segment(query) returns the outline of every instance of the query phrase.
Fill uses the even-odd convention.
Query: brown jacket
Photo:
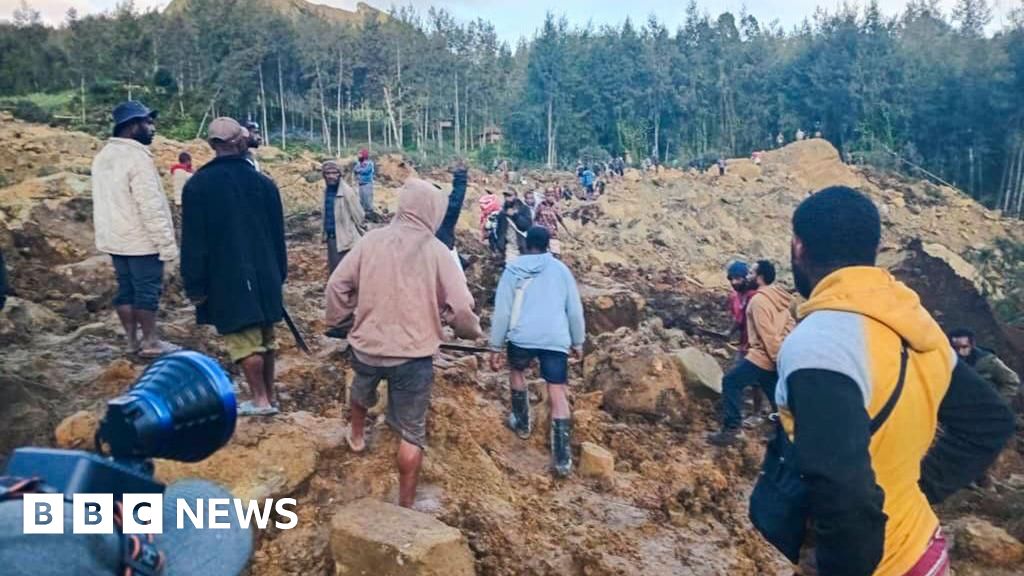
[[[443,341],[442,320],[451,325],[457,337],[474,339],[482,337],[478,316],[473,313],[474,302],[464,275],[446,247],[434,235],[444,216],[448,200],[443,192],[423,180],[409,179],[400,191],[397,213],[389,226],[371,231],[364,236],[331,275],[326,290],[326,323],[331,327],[343,325],[354,313],[353,325],[347,339],[355,352],[376,357],[395,358],[421,358],[434,355]]]
[[[747,325],[749,341],[749,349],[745,358],[763,370],[775,371],[779,351],[784,340],[796,325],[791,312],[792,295],[777,284],[767,286],[761,287],[749,301],[747,307]]]
[[[358,195],[349,185],[342,180],[339,184],[334,205],[336,249],[340,253],[350,251],[365,233],[365,214],[360,202]],[[322,238],[327,242],[326,230],[322,230]]]

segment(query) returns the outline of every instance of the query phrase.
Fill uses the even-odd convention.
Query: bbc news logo
[[[280,519],[273,523],[277,529],[288,530],[297,527],[298,517],[294,510],[297,500],[288,498],[276,500],[270,499],[263,501],[220,498],[190,500],[179,497],[176,502],[176,527],[180,530],[189,527],[197,529],[228,529],[233,526],[229,520],[233,513],[238,525],[246,530],[253,524],[260,529],[266,529],[270,524],[274,512]],[[115,530],[114,518],[116,509],[113,494],[74,494],[71,502],[73,534],[112,534]],[[163,494],[124,494],[122,500],[122,533],[131,535],[162,534],[164,525]],[[23,533],[28,534],[63,534],[65,525],[65,502],[63,494],[23,494]]]

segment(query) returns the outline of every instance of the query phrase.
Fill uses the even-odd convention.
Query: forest
[[[670,31],[656,16],[632,15],[616,26],[579,26],[551,13],[530,37],[513,46],[501,41],[489,21],[459,21],[444,9],[374,11],[356,23],[282,12],[272,0],[189,0],[163,12],[138,10],[129,0],[107,14],[80,15],[71,10],[59,26],[46,26],[29,0],[23,0],[12,21],[0,23],[0,106],[25,119],[62,124],[95,133],[109,132],[109,109],[117,101],[133,97],[161,110],[160,131],[175,138],[196,138],[213,116],[231,115],[261,122],[267,139],[277,147],[305,146],[340,155],[370,144],[375,152],[400,150],[426,163],[461,156],[487,166],[500,156],[519,164],[560,167],[627,153],[635,162],[648,156],[670,166],[701,166],[720,156],[739,157],[793,140],[797,131],[828,138],[847,161],[890,167],[951,184],[992,207],[1020,217],[1024,207],[1024,2],[1001,29],[992,30],[992,10],[985,0],[959,0],[948,14],[935,0],[912,0],[898,16],[885,16],[876,4],[817,11],[790,31],[743,13],[708,14],[691,1],[680,28]]]

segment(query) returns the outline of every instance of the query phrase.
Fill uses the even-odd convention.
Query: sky
[[[494,24],[500,38],[513,44],[522,36],[530,37],[543,22],[546,13],[551,10],[557,15],[565,15],[572,26],[591,23],[596,27],[606,24],[619,24],[628,16],[635,22],[644,22],[652,13],[672,30],[683,22],[686,0],[564,0],[555,3],[548,0],[420,0],[399,0],[398,5],[412,5],[424,12],[431,5],[445,8],[460,20],[467,21],[480,17]],[[818,5],[832,10],[841,4],[841,0],[698,0],[698,5],[713,16],[728,10],[738,14],[745,7],[761,22],[777,21],[787,30],[799,25],[804,18],[811,16]],[[81,15],[113,9],[119,0],[28,0],[30,5],[41,12],[48,23],[60,23],[68,9],[74,6]],[[999,29],[1006,20],[1013,7],[1021,5],[1024,0],[989,0],[995,17],[992,28]],[[0,0],[0,19],[9,20],[20,4],[20,0]],[[899,14],[907,0],[879,0],[880,7],[886,14]],[[138,8],[163,8],[170,0],[134,0]],[[320,3],[353,10],[357,0],[319,0]],[[392,0],[366,0],[368,4],[386,11],[397,3]],[[946,12],[951,11],[956,0],[939,0]]]

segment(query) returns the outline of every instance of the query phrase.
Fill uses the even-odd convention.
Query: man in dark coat
[[[186,295],[196,306],[198,324],[212,324],[224,338],[229,357],[240,366],[251,389],[253,400],[239,406],[239,415],[272,415],[278,411],[273,405],[274,353],[277,347],[273,329],[283,316],[282,286],[288,276],[282,205],[278,189],[270,179],[255,170],[246,158],[248,133],[234,119],[219,118],[210,123],[209,142],[217,157],[196,172],[184,188],[181,267]]]
[[[518,198],[515,191],[507,188],[504,192],[504,202],[502,210],[498,216],[497,224],[496,245],[499,254],[504,256],[505,265],[512,262],[525,250],[525,235],[534,222],[530,208],[522,200]]]

